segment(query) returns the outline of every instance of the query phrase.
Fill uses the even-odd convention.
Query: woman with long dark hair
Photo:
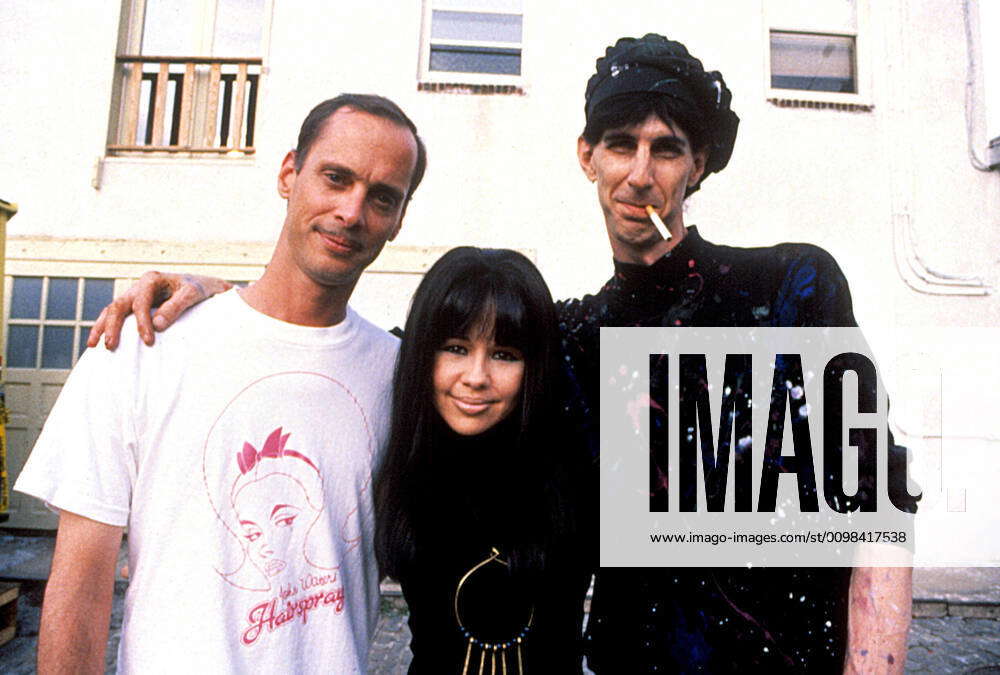
[[[428,271],[413,297],[394,375],[393,409],[389,445],[375,480],[376,554],[382,574],[398,579],[409,607],[413,658],[409,673],[484,675],[581,673],[583,600],[591,576],[590,550],[579,540],[579,517],[571,505],[580,503],[574,492],[582,483],[575,468],[582,454],[563,426],[558,402],[563,397],[557,319],[550,293],[538,269],[524,256],[512,250],[460,247],[447,252]]]
[[[376,553],[382,572],[399,580],[410,610],[413,658],[410,673],[578,673],[581,666],[579,639],[583,596],[589,580],[571,509],[572,470],[560,450],[572,451],[559,437],[557,321],[549,291],[536,267],[518,252],[463,247],[450,250],[428,271],[413,298],[395,374],[393,416],[389,447],[375,485]]]

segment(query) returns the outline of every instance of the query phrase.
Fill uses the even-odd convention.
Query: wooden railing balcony
[[[114,111],[108,147],[109,154],[166,153],[250,154],[254,152],[253,144],[256,106],[262,62],[259,58],[172,57],[122,55],[116,58],[119,75],[117,105]]]

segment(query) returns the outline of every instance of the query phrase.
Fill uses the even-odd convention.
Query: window
[[[863,0],[817,0],[808,4],[793,0],[764,0],[768,47],[766,60],[770,101],[777,102],[789,99],[844,104],[857,108],[866,108],[868,94],[864,79],[863,34],[859,27],[863,22]]]
[[[45,369],[70,369],[86,347],[86,337],[90,327],[97,318],[102,308],[113,299],[114,279],[58,277],[13,276],[7,335],[6,366],[12,368]]]
[[[522,74],[522,39],[523,17],[521,0],[424,0],[424,9],[421,64],[421,78],[426,81],[489,84],[516,83]]]
[[[771,88],[848,93],[857,93],[855,57],[855,37],[848,36],[785,32],[772,30],[770,34]]]
[[[232,152],[243,155],[252,153],[256,108],[261,70],[267,0],[131,0],[130,11],[123,19],[117,64],[118,68],[108,146],[109,154],[152,152],[198,153],[216,156]]]

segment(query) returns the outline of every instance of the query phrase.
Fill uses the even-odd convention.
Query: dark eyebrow
[[[334,171],[345,175],[348,177],[353,179],[357,177],[354,171],[347,167],[342,165],[332,163],[328,163],[320,166],[319,172],[325,173]]]
[[[625,141],[634,142],[636,137],[632,134],[625,131],[607,131],[601,140],[603,143],[608,144],[615,142],[620,142]]]
[[[671,134],[658,137],[653,140],[650,147],[655,151],[660,149],[669,150],[682,150],[686,148],[688,144],[684,139],[676,135]]]

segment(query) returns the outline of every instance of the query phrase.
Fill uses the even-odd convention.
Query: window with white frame
[[[864,103],[868,94],[863,72],[866,61],[863,55],[863,0],[814,0],[806,4],[795,0],[764,0],[768,44],[767,61],[768,86],[772,97],[848,103]]]
[[[771,85],[772,89],[785,89],[847,93],[857,93],[855,37],[849,35],[815,34],[770,30]]]
[[[516,81],[522,74],[522,46],[523,24],[522,0],[424,0],[423,32],[421,43],[421,76],[424,80],[487,83],[508,83]]]
[[[11,368],[44,369],[70,369],[86,347],[87,334],[100,312],[113,299],[114,279],[104,278],[13,276],[7,330],[6,367]]]
[[[253,137],[267,12],[271,0],[130,0],[123,18],[117,62],[118,68],[108,145],[109,154],[144,152],[184,152],[210,156],[234,152],[253,153]]]

